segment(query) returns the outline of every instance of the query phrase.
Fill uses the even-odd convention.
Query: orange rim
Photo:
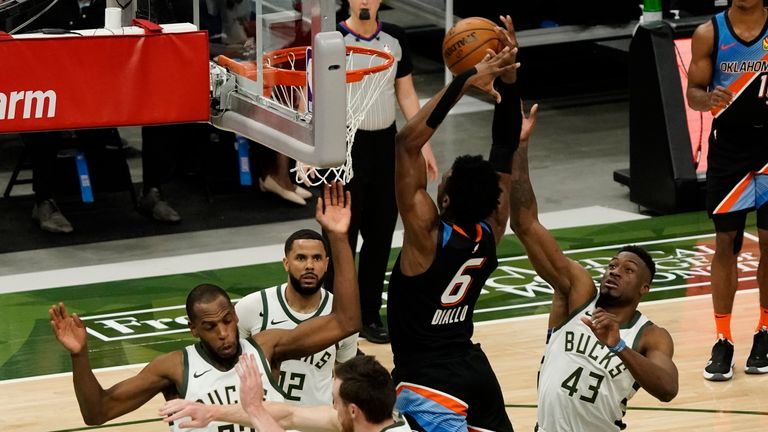
[[[306,51],[307,47],[292,47],[274,51],[264,54],[264,85],[280,85],[303,86],[306,84],[306,71],[300,71],[281,68],[279,65],[306,58]],[[383,58],[385,59],[383,64],[365,68],[346,70],[346,83],[353,83],[361,81],[365,76],[381,72],[391,67],[394,63],[394,57],[389,53],[369,48],[356,46],[346,46],[346,55],[355,54],[360,54]]]
[[[254,62],[240,62],[229,58],[223,55],[220,55],[215,58],[217,64],[229,70],[234,73],[248,78],[252,80],[255,80],[257,76],[257,70]]]

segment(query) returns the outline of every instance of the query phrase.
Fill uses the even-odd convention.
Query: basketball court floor
[[[72,386],[69,357],[52,336],[46,313],[51,303],[62,301],[82,316],[89,328],[89,347],[93,366],[104,387],[135,374],[151,358],[193,342],[183,322],[183,302],[190,287],[206,281],[223,286],[235,298],[285,281],[281,263],[283,240],[295,229],[318,226],[312,219],[0,254],[0,392],[5,396],[0,406],[0,431],[75,431],[97,429],[113,431],[166,431],[156,414],[163,401],[157,397],[138,410],[97,428],[83,425]],[[653,290],[640,308],[652,321],[670,330],[676,345],[675,360],[680,373],[680,392],[674,401],[661,404],[642,390],[630,401],[626,421],[631,431],[665,431],[683,429],[710,431],[768,431],[768,413],[763,398],[768,376],[747,376],[742,372],[757,317],[758,296],[755,283],[758,250],[754,219],[750,219],[739,263],[740,290],[736,298],[734,324],[736,374],[731,382],[711,383],[701,377],[714,334],[709,288],[709,269],[714,243],[711,225],[703,212],[651,217],[629,201],[627,189],[612,181],[613,170],[628,167],[628,100],[625,92],[606,92],[595,95],[541,100],[539,122],[530,147],[531,173],[544,224],[554,232],[564,250],[598,277],[614,250],[626,243],[639,243],[652,251],[659,267]],[[501,382],[508,411],[516,430],[532,431],[536,414],[536,374],[543,349],[551,290],[535,276],[518,242],[509,234],[500,247],[500,265],[487,284],[477,306],[475,340],[483,345]],[[431,141],[442,173],[459,153],[487,154],[490,138],[491,105],[479,99],[464,98]],[[422,99],[430,96],[442,86],[442,73],[416,74],[415,84]],[[390,347],[361,342],[361,349],[391,366]],[[391,265],[402,237],[399,231],[394,238]],[[140,168],[134,167],[134,181],[141,180]],[[125,131],[129,141],[138,134]],[[1,184],[9,173],[0,173]]]

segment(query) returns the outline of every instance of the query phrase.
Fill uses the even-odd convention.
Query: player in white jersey
[[[666,402],[672,400],[678,392],[678,371],[672,360],[674,348],[672,338],[666,330],[651,323],[636,310],[640,300],[649,290],[656,266],[649,254],[639,246],[625,246],[609,262],[597,290],[589,272],[562,252],[552,235],[539,223],[536,199],[530,181],[528,169],[528,141],[522,141],[513,158],[510,191],[510,225],[523,245],[537,274],[554,288],[554,297],[549,324],[554,325],[545,353],[539,377],[538,430],[544,432],[567,431],[617,431],[623,429],[622,418],[627,400],[641,387],[658,399]]]
[[[333,295],[322,288],[328,263],[326,244],[322,235],[313,230],[303,229],[293,233],[285,242],[284,268],[288,274],[288,280],[286,284],[269,288],[247,295],[237,303],[235,307],[239,320],[240,337],[246,337],[270,328],[291,329],[312,317],[331,313]],[[314,354],[295,360],[284,361],[280,366],[279,385],[285,394],[286,400],[309,406],[333,403],[331,391],[334,363],[347,361],[357,354],[357,335],[355,334]]]
[[[235,368],[223,371],[216,368],[201,344],[186,346],[183,352],[184,360],[184,374],[186,378],[178,393],[181,398],[192,401],[199,401],[205,404],[218,405],[232,404],[237,403],[240,398],[239,380]],[[240,352],[244,355],[253,355],[258,358],[258,362],[253,363],[264,380],[263,398],[270,401],[284,401],[284,396],[273,381],[270,368],[259,346],[251,339],[239,339]],[[226,430],[233,423],[213,422],[207,428],[197,429],[180,429],[178,423],[173,423],[170,428],[174,432],[202,430]]]
[[[241,380],[242,408],[238,405],[206,405],[189,401],[175,400],[167,402],[160,411],[168,422],[185,417],[190,417],[189,423],[182,423],[194,427],[203,427],[213,420],[252,425],[261,432],[282,431],[287,428],[320,432],[410,432],[411,428],[403,418],[393,412],[396,395],[393,381],[388,371],[371,356],[358,356],[337,366],[333,387],[333,407],[327,405],[311,407],[275,402],[262,403],[263,379],[258,369],[258,361],[254,358],[243,358],[236,369]]]
[[[626,410],[627,401],[634,395],[639,387],[634,378],[620,358],[600,341],[582,320],[591,318],[598,299],[596,294],[589,303],[582,306],[570,319],[560,326],[554,328],[544,355],[539,382],[539,426],[542,431],[558,430],[613,431],[619,428]],[[627,347],[638,348],[635,344],[647,326],[654,325],[638,311],[629,323],[620,326],[620,338]],[[563,415],[564,410],[572,410],[568,415]]]
[[[351,214],[349,208],[349,193],[345,193],[341,184],[326,185],[322,198],[318,200],[316,219],[329,235],[336,267],[335,280],[336,293],[331,314],[309,319],[291,330],[272,329],[258,333],[247,340],[239,338],[236,313],[227,293],[215,285],[203,284],[194,288],[187,297],[186,308],[190,331],[200,341],[189,348],[161,355],[153,360],[136,375],[120,382],[108,389],[103,389],[91,370],[88,354],[86,329],[77,314],[70,315],[63,304],[53,305],[49,311],[53,330],[59,342],[70,351],[73,369],[73,384],[84,421],[89,425],[100,424],[136,409],[160,392],[168,399],[180,397],[203,403],[225,404],[239,402],[239,380],[232,371],[242,352],[258,355],[261,374],[265,382],[270,382],[265,396],[270,399],[282,399],[281,391],[271,380],[271,370],[285,360],[307,356],[335,343],[358,331],[360,326],[359,298],[353,259],[347,236]],[[207,427],[203,430],[212,431],[245,429],[231,425],[218,427]]]

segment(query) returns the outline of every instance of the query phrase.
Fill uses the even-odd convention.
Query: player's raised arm
[[[529,175],[528,158],[529,131],[535,118],[536,110],[532,109],[530,117],[523,120],[520,144],[514,155],[510,177],[509,192],[510,225],[525,248],[529,259],[538,274],[568,300],[568,311],[582,304],[596,291],[589,273],[577,263],[566,257],[552,235],[539,221],[537,203]],[[572,287],[577,287],[577,291],[572,292]]]
[[[495,104],[492,125],[492,142],[490,154],[488,159],[499,175],[499,186],[502,191],[497,208],[487,221],[493,230],[497,245],[501,242],[508,223],[509,213],[508,195],[512,158],[522,138],[521,133],[523,115],[517,78],[517,68],[511,68],[500,75],[494,83],[494,87],[498,92],[502,99]],[[497,36],[516,58],[518,45],[511,17],[508,15],[499,17],[504,26],[495,28]],[[535,114],[537,107],[534,107],[530,119],[527,123],[526,138],[531,135],[535,120]]]
[[[354,260],[347,236],[351,217],[349,192],[345,192],[340,181],[324,187],[323,197],[318,200],[316,218],[328,235],[332,257],[335,266],[333,307],[331,314],[316,317],[305,321],[292,330],[267,330],[252,336],[261,347],[274,366],[287,359],[293,359],[316,353],[358,331],[361,325],[359,295]]]
[[[261,432],[283,432],[284,430],[271,416],[264,406],[263,401],[264,390],[261,380],[260,371],[255,364],[255,356],[251,355],[241,355],[240,360],[236,366],[236,371],[239,377],[241,386],[240,391],[241,404],[243,409],[248,415],[250,422],[255,428]]]
[[[253,427],[251,420],[240,404],[218,405],[208,405],[194,401],[181,399],[174,399],[164,403],[158,413],[165,423],[179,422],[178,426],[183,429],[190,428],[204,428],[214,421]],[[275,402],[265,401],[263,405],[265,409],[281,428],[286,429],[300,430],[306,432],[337,432],[342,430],[336,411],[329,405],[306,407],[283,402]]]
[[[139,408],[157,394],[181,381],[180,377],[182,362],[181,353],[177,351],[160,356],[151,362],[135,376],[120,382],[106,390],[100,385],[91,368],[88,354],[86,328],[77,314],[70,315],[62,302],[49,308],[52,329],[59,343],[67,349],[71,355],[74,388],[84,422],[89,425],[98,425]],[[175,383],[171,376],[174,370],[179,372]]]
[[[453,105],[458,101],[470,86],[490,94],[498,101],[500,96],[493,86],[494,79],[501,74],[519,66],[515,61],[516,51],[507,47],[496,55],[488,55],[475,67],[460,74],[417,112],[397,135],[395,149],[396,159],[395,180],[397,204],[405,227],[405,244],[423,250],[423,255],[432,255],[427,248],[434,247],[433,237],[438,215],[437,208],[426,190],[427,182],[423,157],[421,153],[422,146],[428,141],[445,118]]]

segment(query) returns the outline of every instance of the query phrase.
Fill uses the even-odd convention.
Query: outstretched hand
[[[512,50],[518,47],[518,43],[515,32],[511,16],[509,15],[499,17],[504,25],[504,28],[499,26],[494,29],[499,40],[503,43],[505,47],[508,47]],[[517,76],[517,68],[512,68],[500,75],[500,79],[504,82],[510,84],[516,82]],[[516,56],[517,51],[514,51]]]
[[[329,233],[346,234],[349,228],[351,217],[351,197],[349,192],[344,190],[342,182],[334,182],[324,186],[322,197],[318,198],[316,209],[316,219],[323,229]]]
[[[243,410],[250,415],[254,416],[258,415],[264,404],[262,404],[264,395],[263,385],[260,372],[256,364],[255,356],[252,354],[242,354],[239,361],[235,367],[237,373],[240,379],[240,399]]]
[[[508,46],[498,53],[494,53],[490,48],[483,60],[475,66],[477,73],[471,76],[467,81],[468,84],[492,96],[498,104],[501,100],[501,95],[493,88],[493,83],[496,77],[516,69],[521,65],[516,61],[517,48],[511,48]]]
[[[58,341],[72,354],[81,354],[86,347],[87,337],[85,326],[77,314],[69,315],[63,302],[56,305],[52,305],[49,310],[51,326]]]
[[[521,110],[523,119],[522,124],[520,135],[520,144],[527,143],[527,142],[532,134],[536,124],[538,109],[538,104],[533,104],[527,116],[521,102]]]
[[[583,317],[581,319],[591,330],[594,333],[598,340],[608,347],[615,347],[619,342],[620,338],[618,317],[615,315],[608,312],[602,308],[598,307],[593,310],[591,318]]]
[[[190,400],[180,399],[166,401],[159,411],[159,414],[164,422],[169,423],[178,422],[177,426],[182,429],[191,428],[205,428],[213,420],[207,406],[202,403]]]
[[[264,393],[261,372],[257,366],[254,354],[243,354],[235,368],[240,380],[240,397],[242,408],[248,415],[255,429],[264,432],[284,432],[284,430],[270,415],[263,403]]]

